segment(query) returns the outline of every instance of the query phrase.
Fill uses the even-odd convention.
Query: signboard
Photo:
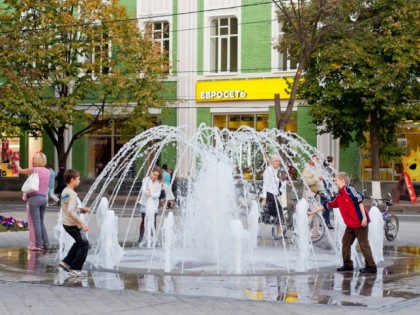
[[[280,94],[281,99],[289,99],[290,94],[285,91],[288,87],[287,81],[292,84],[293,79],[289,78],[268,78],[266,79],[232,80],[199,81],[196,84],[196,102],[213,102],[257,100],[274,100],[274,94]]]
[[[401,194],[403,190],[404,186],[406,187],[410,200],[413,204],[417,202],[417,198],[413,184],[409,175],[407,172],[403,172],[400,177],[399,181],[398,181],[396,189],[394,193],[393,199],[396,203],[400,200]]]

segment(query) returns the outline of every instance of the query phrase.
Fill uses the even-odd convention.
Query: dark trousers
[[[324,219],[326,224],[328,225],[332,224],[330,222],[330,213],[331,209],[327,208],[326,210],[325,208],[322,214],[322,215]]]
[[[144,236],[145,224],[145,213],[141,213],[142,219],[140,226],[140,236],[142,237]],[[155,213],[154,224],[155,230],[156,228],[156,219],[157,215]]]
[[[322,214],[323,217],[326,224],[328,225],[332,224],[330,222],[330,215],[331,209],[327,208],[326,210],[324,207],[324,210]],[[325,204],[323,203],[327,201],[327,197],[326,199],[322,194],[320,200],[322,205],[323,204]]]
[[[278,197],[269,192],[267,192],[266,197],[266,205],[264,210],[270,215],[275,218],[276,218],[276,224],[280,223],[279,218],[279,214],[282,221],[283,219],[283,213],[281,205],[277,197]]]
[[[350,229],[347,226],[342,239],[342,251],[343,263],[345,266],[349,266],[353,267],[353,262],[351,259],[351,247],[355,239],[357,239],[362,253],[365,259],[365,267],[376,267],[371,250],[368,239],[368,227],[362,227],[355,229]]]
[[[87,257],[89,247],[89,243],[86,237],[85,232],[80,229],[76,226],[69,226],[63,225],[64,228],[70,235],[75,241],[69,251],[67,256],[62,260],[69,265],[71,269],[76,270],[82,270],[83,265]]]

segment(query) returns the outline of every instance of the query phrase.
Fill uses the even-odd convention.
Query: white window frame
[[[296,67],[292,67],[291,68],[292,64],[291,60],[284,56],[282,57],[280,56],[284,54],[273,48],[272,51],[272,72],[276,73],[279,72],[286,73],[284,72],[295,73],[298,67],[298,61],[296,61]],[[272,25],[272,31],[273,45],[278,45],[281,41],[281,39],[284,34],[282,31],[282,22],[277,22],[277,16],[275,10],[273,10],[273,19],[274,21]],[[287,65],[286,69],[281,69],[283,63],[285,58],[287,58]],[[281,59],[283,62],[280,62]]]
[[[208,72],[213,74],[228,73],[239,73],[239,57],[240,53],[239,32],[240,34],[239,25],[239,19],[235,16],[226,16],[224,17],[215,17],[209,20],[209,24],[210,28],[209,33],[209,44],[210,48],[209,55],[209,65]],[[231,44],[234,37],[236,37],[237,48],[236,63],[236,69],[232,72],[232,59],[231,61],[232,48]],[[221,48],[223,40],[227,40],[226,59],[226,69],[222,69],[222,54],[223,52]],[[237,29],[236,34],[231,34],[231,20],[236,18]],[[213,23],[217,23],[217,30],[216,34],[212,35]],[[221,25],[221,21],[227,19],[229,20],[227,26]],[[227,34],[221,35],[221,31],[227,29]],[[217,50],[214,46],[214,42],[217,42]],[[213,50],[216,50],[217,57],[216,59]]]
[[[168,40],[168,57],[169,75],[172,71],[172,67],[171,69],[172,61],[172,39],[171,25],[170,21],[166,20],[150,20],[142,25],[141,27],[143,34],[145,34],[149,36],[154,42],[159,44],[161,54],[162,53],[164,52],[164,42]],[[166,22],[169,28],[168,32],[168,36],[166,39],[164,36],[165,32],[164,31],[164,25]],[[160,22],[161,26],[161,30],[156,31],[155,28],[155,24],[159,24]],[[152,34],[146,34],[146,32],[148,32],[150,24],[152,26],[151,28]],[[156,34],[160,32],[162,36],[159,38],[155,38],[155,34]]]

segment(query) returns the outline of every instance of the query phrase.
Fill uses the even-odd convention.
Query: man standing
[[[317,163],[319,163],[319,158],[315,153],[308,162],[302,172],[302,178],[307,185],[304,189],[303,196],[308,202],[310,204],[314,202],[313,198],[317,192],[321,193],[323,189],[323,178],[321,170],[317,168]]]
[[[368,224],[370,221],[369,215],[366,211],[362,202],[363,198],[361,194],[354,188],[348,185],[349,181],[349,177],[347,173],[343,172],[338,172],[335,177],[334,181],[339,191],[332,201],[326,202],[321,206],[307,213],[308,215],[312,215],[326,208],[339,208],[342,217],[346,225],[346,229],[342,239],[342,250],[343,266],[337,268],[337,271],[353,271],[353,262],[351,259],[351,246],[356,238],[357,239],[366,263],[365,268],[360,269],[361,273],[377,273],[377,268],[373,258],[368,238]]]
[[[266,210],[269,215],[275,218],[276,226],[276,234],[275,239],[280,239],[281,235],[281,227],[279,219],[281,218],[283,220],[282,208],[278,199],[280,193],[279,189],[280,185],[279,171],[280,169],[280,157],[277,155],[272,155],[270,166],[267,166],[263,174],[263,190],[261,196],[262,200],[261,204]]]

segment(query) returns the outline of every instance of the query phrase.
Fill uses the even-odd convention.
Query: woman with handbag
[[[46,156],[42,153],[36,153],[33,159],[33,167],[25,169],[20,168],[19,161],[15,161],[19,174],[25,174],[30,175],[34,173],[38,173],[39,182],[38,189],[28,193],[26,193],[28,214],[28,221],[30,240],[29,249],[31,250],[38,251],[49,248],[49,243],[47,231],[44,222],[44,216],[47,204],[47,195],[50,176],[50,171],[45,166],[47,162]],[[31,242],[31,236],[34,235],[35,240]]]

